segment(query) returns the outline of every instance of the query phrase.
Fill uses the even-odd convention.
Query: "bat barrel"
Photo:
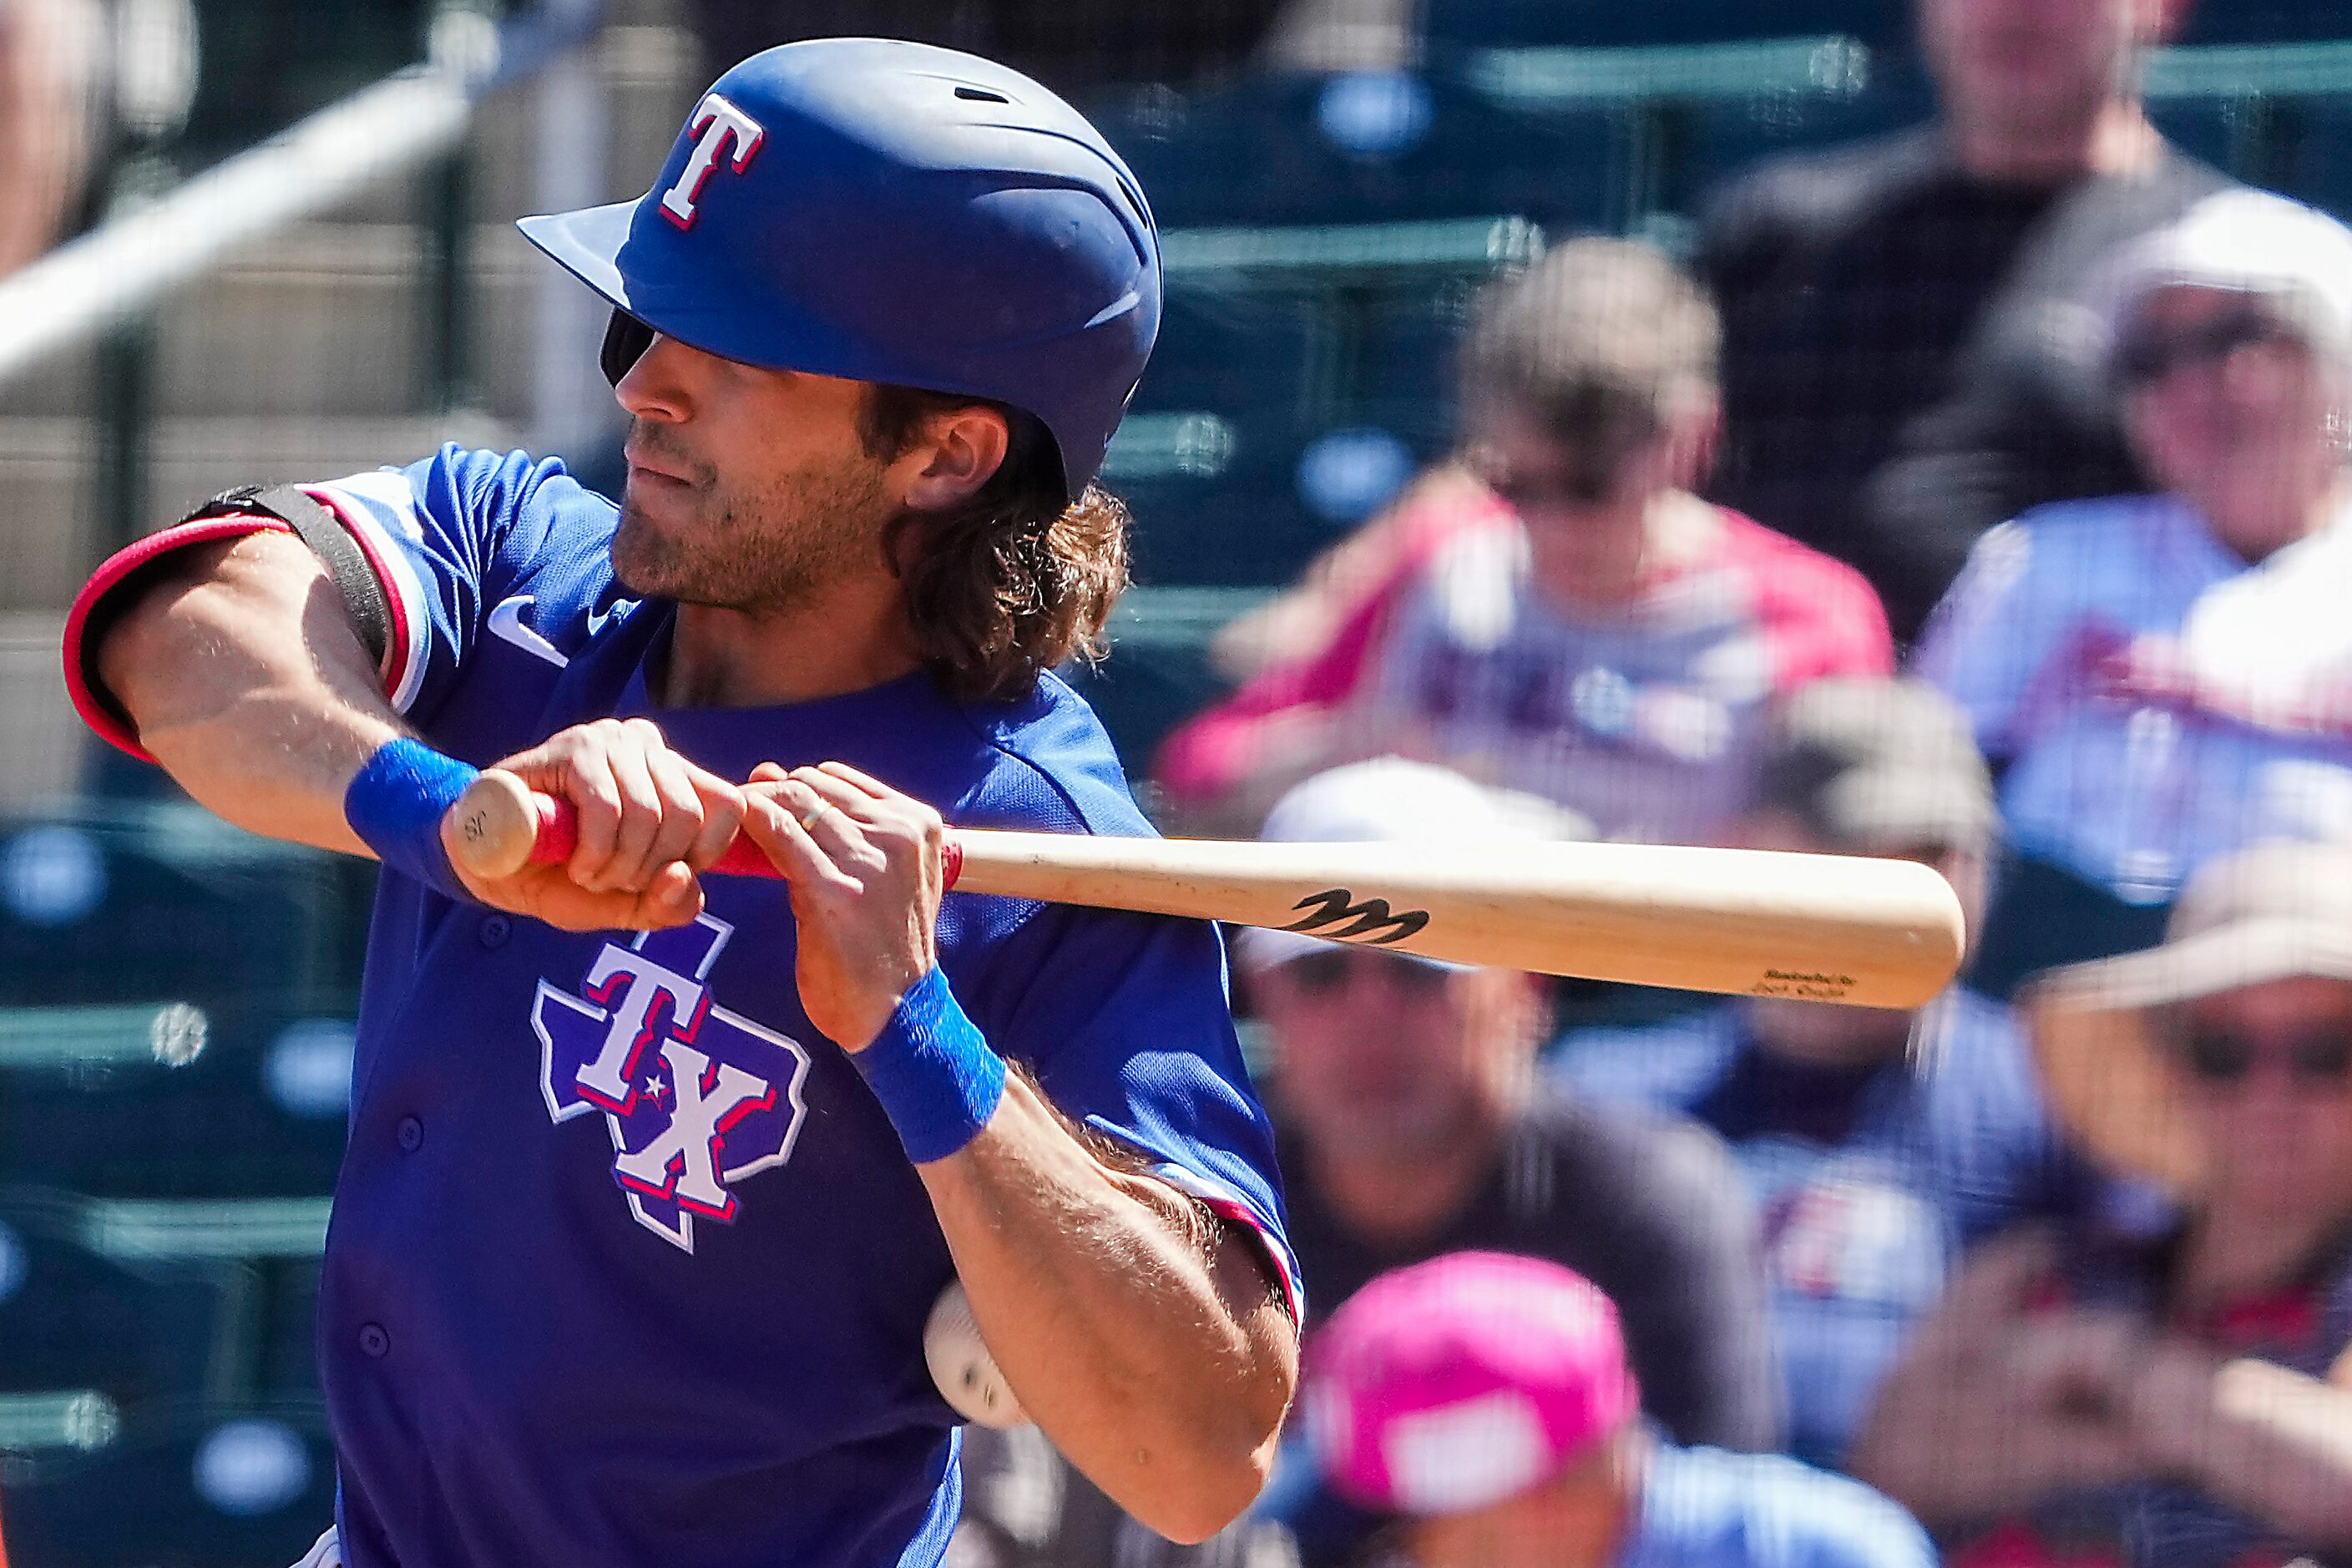
[[[1920,1005],[1948,984],[1963,953],[1962,913],[1949,886],[1931,868],[1910,861],[1699,847],[1570,844],[1431,847],[1392,842],[1293,844],[1132,839],[972,831],[964,833],[964,889],[1262,925],[1463,963],[1627,983],[1899,1008]]]
[[[1258,925],[1466,963],[1624,983],[1890,1007],[1918,1006],[1948,984],[1963,952],[1962,916],[1953,891],[1935,871],[1915,862],[1763,851],[1601,844],[1419,845],[1405,843],[1269,843],[1134,838],[964,829],[950,837],[948,882],[968,891]],[[568,856],[575,824],[568,807],[492,769],[455,806],[444,832],[453,857],[490,879]],[[739,838],[713,870],[773,876],[774,869],[749,838]]]

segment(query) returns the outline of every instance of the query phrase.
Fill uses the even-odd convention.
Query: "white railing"
[[[282,226],[331,210],[376,182],[447,153],[465,138],[480,100],[501,87],[535,74],[594,33],[602,8],[592,0],[545,0],[540,9],[501,26],[477,14],[450,9],[436,20],[428,61],[362,90],[73,241],[0,281],[0,383],[16,377],[60,350],[87,342],[214,268],[241,247]]]

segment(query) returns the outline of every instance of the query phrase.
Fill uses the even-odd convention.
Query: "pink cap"
[[[1384,1275],[1349,1299],[1310,1343],[1305,1385],[1307,1430],[1323,1469],[1338,1490],[1368,1507],[1423,1516],[1465,1512],[1495,1503],[1549,1479],[1635,1416],[1640,1395],[1627,1364],[1616,1310],[1604,1294],[1578,1274],[1546,1261],[1489,1253],[1457,1253]]]

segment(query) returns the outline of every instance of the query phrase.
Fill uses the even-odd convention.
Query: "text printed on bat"
[[[1301,899],[1293,907],[1301,910],[1318,906],[1302,919],[1280,929],[1334,939],[1384,945],[1396,942],[1421,931],[1431,919],[1426,911],[1416,910],[1392,913],[1386,900],[1372,898],[1357,904],[1350,889],[1330,889]]]
[[[1749,992],[1754,995],[1804,1000],[1837,1000],[1848,994],[1856,983],[1852,975],[1820,972],[1792,972],[1768,968]]]

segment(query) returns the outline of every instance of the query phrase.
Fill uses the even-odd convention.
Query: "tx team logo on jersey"
[[[666,217],[680,229],[690,229],[696,221],[704,187],[724,156],[733,173],[746,172],[764,140],[764,128],[723,97],[713,91],[704,97],[688,128],[697,141],[677,181],[663,195],[660,205]]]
[[[805,1111],[802,1090],[811,1058],[799,1043],[713,1004],[704,982],[734,928],[705,913],[688,927],[639,934],[627,947],[607,942],[597,953],[576,996],[541,981],[532,1008],[532,1026],[542,1046],[542,1093],[554,1121],[601,1112],[614,1147],[613,1173],[637,1221],[688,1252],[693,1251],[695,1215],[732,1224],[739,1205],[733,1184],[788,1159]]]

